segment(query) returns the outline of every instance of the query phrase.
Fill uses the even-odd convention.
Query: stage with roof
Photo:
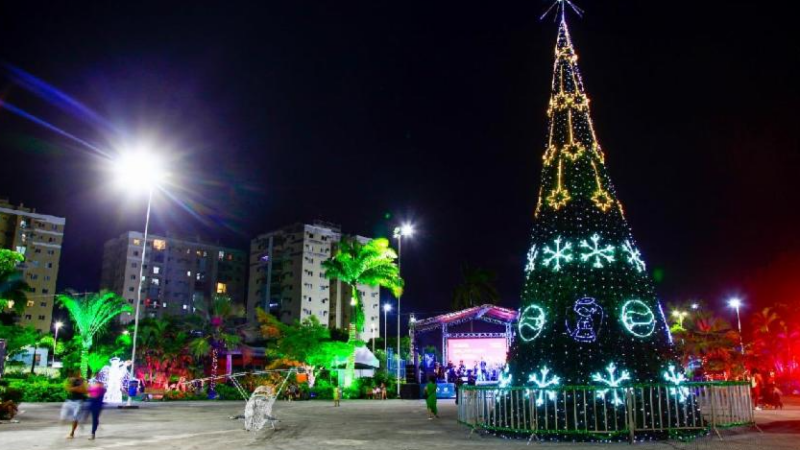
[[[513,339],[513,324],[517,321],[518,311],[506,308],[487,304],[415,321],[410,330],[417,382],[424,384],[431,376],[436,376],[440,386],[440,397],[451,397],[455,395],[454,391],[455,385],[460,383],[479,384],[494,383],[505,365],[507,352]]]

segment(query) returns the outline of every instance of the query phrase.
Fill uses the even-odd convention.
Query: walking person
[[[424,393],[426,398],[426,405],[428,413],[428,419],[431,420],[434,418],[438,418],[437,399],[437,392],[436,376],[430,376],[428,383],[424,389]]]
[[[65,383],[65,389],[67,392],[66,399],[61,410],[61,421],[71,421],[71,429],[67,439],[72,439],[79,422],[82,418],[83,412],[83,403],[86,398],[87,390],[86,383],[79,371],[75,371],[72,377],[68,378]]]
[[[99,417],[103,407],[103,402],[106,391],[104,384],[95,380],[88,389],[88,399],[85,403],[92,419],[92,428],[89,440],[94,440],[96,436],[96,432],[99,424]]]
[[[758,369],[752,369],[751,387],[754,409],[757,410],[761,410],[761,405],[760,407],[762,390],[763,388],[764,380]]]

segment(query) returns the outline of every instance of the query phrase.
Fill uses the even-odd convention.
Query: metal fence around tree
[[[458,395],[458,421],[476,430],[484,430],[508,434],[528,435],[532,438],[556,439],[563,438],[601,440],[613,439],[634,441],[642,439],[694,436],[725,428],[755,425],[749,383],[745,382],[689,382],[680,384],[642,384],[619,387],[577,386],[554,386],[543,389],[530,387],[461,386]]]

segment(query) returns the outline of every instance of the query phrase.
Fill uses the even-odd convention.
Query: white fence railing
[[[663,438],[684,435],[694,435],[729,427],[754,425],[753,406],[751,401],[749,384],[745,382],[709,382],[711,383],[653,384],[608,388],[593,386],[566,386],[543,389],[528,387],[462,386],[458,393],[458,422],[476,429],[540,436],[577,438],[582,435],[591,439],[627,439],[633,442],[639,437]]]

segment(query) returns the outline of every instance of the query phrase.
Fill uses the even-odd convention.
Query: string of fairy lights
[[[578,59],[565,21],[562,16],[557,39],[550,100],[547,108],[548,136],[543,157],[542,180],[537,201],[532,244],[528,251],[525,266],[526,280],[514,343],[509,353],[509,368],[500,375],[500,387],[519,383],[525,386],[537,407],[546,404],[553,387],[565,383],[597,386],[597,397],[615,406],[623,403],[621,387],[630,382],[645,383],[666,382],[676,386],[669,392],[684,402],[686,395],[681,385],[686,379],[671,362],[671,335],[641,252],[635,243],[607,171],[604,152],[598,142],[590,111],[590,105],[577,64]]]

